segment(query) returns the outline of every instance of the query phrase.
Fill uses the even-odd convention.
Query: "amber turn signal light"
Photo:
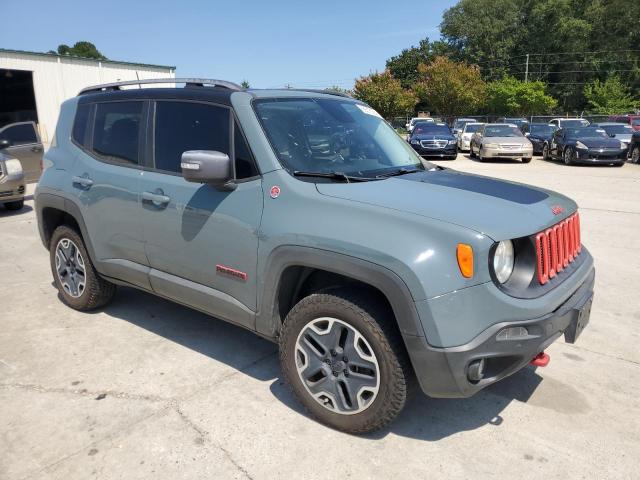
[[[474,269],[473,250],[471,246],[467,244],[460,243],[457,247],[457,260],[460,271],[464,278],[469,278],[473,277]]]

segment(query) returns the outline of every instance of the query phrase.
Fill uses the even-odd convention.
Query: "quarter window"
[[[95,153],[116,161],[139,164],[139,145],[140,129],[142,120],[143,102],[120,102],[98,103],[96,109],[93,142],[93,149]]]
[[[23,123],[10,126],[0,132],[0,139],[7,140],[14,146],[37,143],[38,141],[36,132],[33,123]]]
[[[87,129],[88,122],[91,105],[89,104],[85,104],[83,105],[79,105],[77,109],[72,133],[72,137],[78,144],[86,147],[87,143],[86,139]]]
[[[236,121],[234,129],[234,140],[236,179],[242,179],[249,178],[258,175],[258,173],[248,147]]]
[[[229,141],[230,137],[229,122],[229,110],[225,108],[206,104],[187,102],[159,101],[156,105],[155,132],[154,136],[155,168],[164,171],[176,173],[180,172],[180,161],[183,152],[191,150],[211,150],[229,154]]]

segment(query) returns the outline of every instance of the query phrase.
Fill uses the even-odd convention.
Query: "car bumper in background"
[[[600,149],[577,149],[575,159],[576,162],[585,163],[617,163],[626,161],[628,148],[623,149],[610,150]]]
[[[458,149],[456,144],[451,145],[441,148],[425,148],[420,145],[410,144],[418,154],[424,157],[454,157],[458,154]]]
[[[0,205],[7,202],[18,201],[24,197],[25,192],[25,188],[24,174],[16,175],[4,175],[0,176]]]
[[[487,158],[530,158],[533,156],[533,148],[531,147],[524,149],[515,149],[489,148],[483,147],[481,150],[482,157]]]

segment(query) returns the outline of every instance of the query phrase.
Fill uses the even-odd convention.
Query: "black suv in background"
[[[525,136],[529,139],[533,146],[533,154],[542,155],[545,142],[550,142],[557,127],[544,123],[529,123],[522,125],[521,129]]]

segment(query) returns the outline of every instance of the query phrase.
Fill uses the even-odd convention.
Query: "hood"
[[[420,140],[455,140],[455,137],[451,134],[441,133],[443,134],[416,134],[412,135],[411,139]]]
[[[631,141],[632,135],[631,133],[627,134],[615,134],[614,138],[615,138],[621,141],[627,142],[627,143]]]
[[[574,140],[582,142],[586,147],[591,148],[603,148],[620,149],[620,140],[614,138],[608,137],[580,137],[572,139]]]
[[[537,233],[569,216],[577,207],[574,201],[554,192],[516,183],[446,169],[442,170],[423,171],[378,181],[355,183],[328,183],[316,184],[320,194],[396,210],[446,222],[469,228],[497,240],[516,238]],[[556,215],[552,212],[553,207],[561,207],[563,213]]]
[[[511,144],[527,145],[529,142],[526,137],[484,137],[482,142],[486,143]]]

